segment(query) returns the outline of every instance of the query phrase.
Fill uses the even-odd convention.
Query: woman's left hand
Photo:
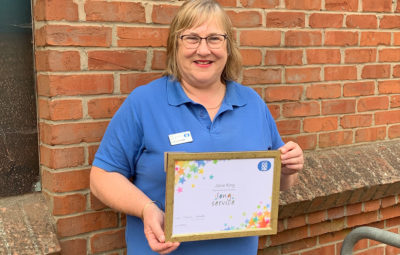
[[[298,144],[290,141],[284,145],[279,149],[281,153],[281,165],[282,163],[281,172],[281,190],[287,189],[294,185],[294,183],[297,179],[297,173],[303,169],[304,163],[303,151]]]

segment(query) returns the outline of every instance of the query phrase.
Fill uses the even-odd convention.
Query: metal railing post
[[[384,243],[393,246],[400,248],[400,235],[392,232],[371,227],[366,227],[362,226],[364,227],[359,227],[352,230],[346,237],[343,242],[341,250],[341,255],[351,255],[354,246],[359,240],[364,239],[370,239]]]

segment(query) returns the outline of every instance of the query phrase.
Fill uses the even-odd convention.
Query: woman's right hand
[[[160,254],[167,254],[177,249],[180,244],[179,242],[165,242],[165,237],[163,229],[164,221],[164,212],[158,208],[158,206],[153,203],[150,204],[143,209],[143,215],[144,232],[147,239],[149,245],[152,250]]]

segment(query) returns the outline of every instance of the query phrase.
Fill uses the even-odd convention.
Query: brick
[[[337,98],[341,96],[341,85],[339,84],[314,84],[309,86],[306,90],[306,95],[307,99],[316,99],[333,98]]]
[[[305,238],[308,236],[307,231],[307,225],[303,227],[297,228],[278,233],[277,235],[272,235],[271,238],[271,246],[275,246],[286,243],[291,243],[291,242],[300,240]]]
[[[125,241],[125,231],[124,229],[121,229],[117,230],[113,230],[100,233],[96,234],[90,238],[90,243],[92,253],[96,253],[103,252],[118,249],[124,248],[126,246]]]
[[[281,120],[283,121],[278,121],[276,122],[278,130],[281,135],[286,135],[299,134],[300,132],[300,124],[301,124],[300,120]]]
[[[389,108],[389,97],[385,96],[378,96],[376,97],[367,97],[361,98],[358,100],[357,109],[360,112],[376,110],[384,110]]]
[[[163,70],[166,68],[166,64],[167,58],[166,51],[162,50],[154,50],[153,52],[153,56],[152,60],[151,67],[153,70]]]
[[[321,46],[322,44],[322,36],[321,32],[315,31],[300,31],[290,30],[285,33],[285,45],[288,46],[296,47],[309,46]]]
[[[60,240],[60,244],[62,252],[63,255],[69,255],[86,254],[87,252],[87,240],[85,239],[72,239],[68,240]]]
[[[370,79],[385,78],[389,78],[390,76],[390,65],[381,65],[377,64],[379,65],[365,65],[362,70],[361,77],[364,79]]]
[[[376,62],[377,58],[377,51],[375,48],[367,49],[363,49],[357,48],[355,49],[346,49],[345,52],[345,63],[359,63]]]
[[[396,96],[391,96],[390,99],[390,106],[391,108],[395,108],[400,107],[400,95],[394,95]]]
[[[348,11],[353,12],[358,10],[358,0],[325,0],[325,6],[326,10],[331,11]]]
[[[41,51],[37,50],[35,52],[35,63],[36,71],[40,72],[41,71],[76,71],[80,70],[80,55],[78,51],[67,51],[45,50]]]
[[[88,164],[91,165],[92,165],[95,155],[95,153],[96,153],[99,146],[100,145],[89,145],[88,148]]]
[[[318,247],[314,249],[304,252],[301,253],[301,255],[313,255],[318,254],[331,255],[335,255],[336,253],[335,245],[328,245],[326,246]]]
[[[286,68],[285,77],[287,83],[302,83],[320,81],[321,79],[321,68],[319,67],[303,67],[301,68]]]
[[[373,95],[375,91],[375,83],[372,81],[369,81],[365,82],[361,82],[345,83],[343,86],[343,96],[348,97],[358,96],[362,96]]]
[[[121,74],[120,77],[120,89],[121,93],[128,93],[132,92],[135,88],[148,83],[162,76],[162,74],[158,72],[145,72],[143,73],[133,73]]]
[[[74,123],[56,124],[52,124],[40,123],[40,138],[42,142],[51,145],[71,144],[75,144],[83,142],[100,142],[105,131],[109,121],[102,121],[100,122],[86,122]]]
[[[117,27],[117,35],[119,39],[117,40],[118,46],[123,47],[165,47],[167,42],[168,34],[168,28],[153,27],[155,28],[145,27]]]
[[[317,238],[307,238],[305,239],[304,239],[289,243],[286,243],[281,245],[282,249],[282,253],[278,253],[281,254],[290,254],[288,253],[295,252],[301,250],[312,248],[316,246],[317,246]],[[269,253],[265,254],[267,255]]]
[[[55,169],[81,166],[85,163],[84,154],[84,148],[82,147],[54,148],[47,147],[42,145],[40,148],[40,163],[50,168]]]
[[[301,65],[303,64],[302,60],[303,56],[303,51],[301,50],[268,50],[266,51],[265,60],[265,65]]]
[[[140,3],[118,2],[94,1],[86,1],[84,7],[87,22],[88,21],[113,22],[123,22],[142,23],[146,23],[145,14],[145,8]]]
[[[385,254],[400,254],[400,248],[398,248],[393,246],[387,245],[385,248]],[[381,247],[378,248],[381,249]]]
[[[347,128],[366,127],[368,127],[372,125],[372,122],[373,118],[372,114],[357,114],[355,115],[346,115],[341,117],[340,122],[341,127],[346,129]]]
[[[393,34],[393,45],[395,46],[399,46],[400,44],[400,33],[398,32],[396,33],[395,31]]]
[[[280,46],[281,44],[281,32],[279,31],[275,31],[255,30],[246,30],[240,32],[240,45],[243,46],[258,46],[262,47],[273,46]]]
[[[383,49],[379,51],[379,62],[399,62],[400,60],[400,49],[390,49],[386,48],[388,49]]]
[[[286,9],[290,9],[309,10],[321,10],[321,0],[305,0],[301,1],[295,0],[285,0],[285,5]]]
[[[304,150],[312,150],[316,148],[317,142],[317,135],[313,134],[309,135],[300,135],[293,137],[288,138],[288,139],[284,138],[282,139],[286,142],[291,141],[295,142]]]
[[[86,95],[94,95],[99,94],[110,93],[113,91],[114,79],[112,74],[71,74],[69,75],[38,75],[37,82],[38,94],[42,96],[54,96],[63,95],[67,96]]]
[[[336,219],[341,218],[345,216],[345,212],[344,207],[340,206],[342,207],[329,208],[327,211],[327,218],[330,219]]]
[[[344,31],[326,31],[325,34],[325,39],[324,44],[327,46],[354,46],[358,44],[358,32]]]
[[[217,1],[221,6],[230,7],[236,7],[236,0],[217,0]]]
[[[266,102],[287,101],[296,101],[300,99],[303,91],[303,87],[301,86],[273,86],[265,88],[265,100]]]
[[[378,2],[377,2],[373,0],[362,0],[362,10],[365,12],[391,12],[392,8],[392,0],[382,0]]]
[[[305,119],[303,121],[303,128],[304,132],[312,132],[331,131],[336,130],[338,127],[338,118],[336,117],[321,117],[317,118],[313,118]]]
[[[343,27],[343,21],[344,15],[340,14],[334,14],[318,13],[314,13],[309,16],[309,26],[312,28],[339,28]]]
[[[56,223],[57,229],[57,233],[59,237],[65,237],[72,236],[102,229],[116,227],[118,223],[118,216],[116,212],[110,211],[103,212],[96,212],[80,215],[58,219]]]
[[[390,45],[391,43],[391,33],[389,32],[361,32],[360,46],[373,46],[386,45]]]
[[[350,231],[349,229],[345,229],[345,230],[324,234],[318,237],[319,241],[320,244],[335,243],[339,241],[343,241],[347,235]]]
[[[268,104],[268,109],[270,110],[271,114],[272,115],[274,119],[278,119],[280,116],[280,105],[274,105]]]
[[[361,213],[362,211],[362,203],[358,203],[354,204],[350,204],[346,206],[346,216],[356,215]]]
[[[380,28],[383,29],[396,29],[400,28],[400,17],[396,16],[385,16],[387,15],[383,16],[381,20],[380,21]]]
[[[364,205],[363,212],[368,212],[375,211],[379,210],[379,209],[381,205],[381,201],[379,200],[371,200],[373,201],[368,201],[364,202]]]
[[[324,78],[325,81],[342,80],[357,80],[357,68],[354,66],[328,66],[324,68],[325,80]]]
[[[245,66],[254,66],[261,65],[262,59],[262,52],[258,49],[240,49],[240,51],[242,58],[242,64]]]
[[[266,84],[281,83],[281,69],[277,68],[257,69],[259,68],[255,69],[247,69],[243,71],[243,84],[248,85],[262,84]]]
[[[76,170],[61,172],[51,172],[46,170],[42,170],[42,181],[43,189],[47,190],[51,192],[65,192],[83,190],[89,188],[89,183],[90,169],[85,169],[83,170]]]
[[[88,112],[89,116],[95,119],[102,118],[111,118],[119,108],[125,99],[125,97],[114,97],[110,98],[98,98],[92,99],[88,101]]]
[[[346,27],[350,28],[369,29],[376,29],[378,26],[378,21],[376,16],[374,15],[360,15],[356,14],[358,15],[347,15],[346,18]]]
[[[53,201],[53,206],[52,211],[53,215],[64,215],[76,213],[83,212],[86,210],[86,196],[82,194],[68,194],[70,195],[58,196],[54,196],[52,197]]]
[[[262,8],[267,9],[271,9],[275,8],[279,6],[279,0],[240,0],[240,2],[243,7]]]
[[[385,220],[398,217],[400,216],[400,205],[398,204],[393,206],[385,208],[384,208],[380,210],[381,215],[381,219],[384,220]]]
[[[379,93],[382,94],[393,94],[400,93],[400,80],[389,80],[385,81],[380,81],[378,84]]]
[[[351,144],[353,141],[353,132],[351,131],[337,131],[339,132],[335,132],[325,133],[319,134],[319,146],[322,148],[338,146]]]
[[[301,216],[292,217],[287,219],[287,229],[291,229],[301,227],[306,225],[306,220],[305,215],[299,215]]]
[[[340,99],[336,100],[322,101],[322,115],[337,114],[355,113],[356,100],[352,99]]]
[[[370,142],[380,140],[384,140],[386,136],[386,127],[371,127],[373,128],[368,128],[360,129],[356,130],[355,137],[356,142]]]
[[[288,117],[293,117],[308,116],[319,115],[320,113],[320,102],[311,101],[309,102],[301,102],[287,103],[283,104],[282,112],[283,116]]]
[[[163,24],[167,25],[171,24],[173,17],[177,14],[179,7],[180,6],[177,6],[164,4],[162,5],[153,5],[152,13],[151,18],[152,18],[152,22],[158,24]]]
[[[83,117],[82,102],[80,99],[61,100],[48,100],[39,98],[38,100],[39,118],[51,120],[65,120],[80,119]]]
[[[262,26],[262,16],[260,12],[256,11],[227,11],[227,13],[231,20],[233,26],[237,28],[245,28],[258,27]]]
[[[285,12],[282,11],[278,12],[268,12],[266,18],[266,27],[273,28],[291,28],[295,27],[304,28],[305,26],[305,13],[301,12]]]
[[[367,224],[372,223],[378,221],[378,214],[377,210],[372,212],[365,213],[354,215],[347,217],[347,226],[350,227],[358,226]]]
[[[147,52],[144,50],[131,50],[115,51],[117,50],[109,51],[100,51],[88,51],[88,66],[89,70],[143,70],[146,64]]]
[[[393,77],[398,78],[400,77],[400,65],[397,65],[393,66]]]
[[[306,49],[307,63],[310,64],[329,64],[327,63],[334,64],[339,64],[341,61],[341,54],[339,49],[308,49],[307,51]]]
[[[33,13],[35,21],[51,21],[55,20],[62,21],[60,20],[73,21],[78,21],[78,5],[71,0],[59,0],[55,1],[49,0],[37,0],[35,4]]]
[[[323,222],[327,220],[327,214],[326,210],[322,210],[324,211],[318,211],[313,213],[309,213],[307,216],[307,224],[311,225]]]
[[[107,206],[101,202],[98,198],[91,193],[90,194],[90,209],[95,210],[101,210],[107,208]]]
[[[342,219],[337,219],[323,222],[315,224],[309,226],[310,228],[310,236],[318,236],[327,233],[335,232],[341,230],[345,228],[345,222],[344,218],[340,218]]]
[[[393,206],[397,204],[396,200],[396,196],[390,196],[388,197],[382,198],[381,201],[382,208],[385,208]],[[399,215],[400,217],[400,214]]]
[[[111,46],[111,28],[102,26],[80,26],[58,25],[46,25],[35,31],[35,38],[36,46],[90,46],[107,47]]]

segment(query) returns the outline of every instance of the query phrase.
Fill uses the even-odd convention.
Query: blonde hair
[[[216,18],[220,23],[225,31],[226,35],[228,56],[227,61],[221,76],[221,81],[224,82],[230,80],[236,80],[242,68],[241,56],[235,40],[233,39],[234,34],[231,21],[226,13],[220,5],[215,0],[188,0],[180,8],[177,14],[174,18],[171,24],[167,44],[167,66],[164,75],[169,75],[181,82],[181,75],[177,63],[176,55],[177,55],[179,35],[185,30],[202,24],[210,19],[210,16]]]

